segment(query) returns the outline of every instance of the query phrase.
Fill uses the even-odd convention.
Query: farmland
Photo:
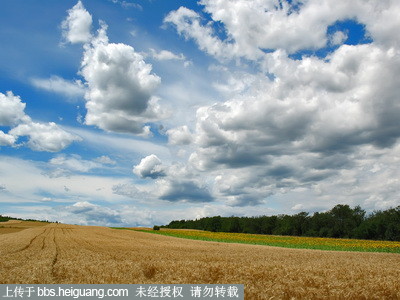
[[[396,253],[347,252],[294,249],[234,243],[224,243],[184,239],[142,232],[96,227],[56,224],[27,224],[23,222],[14,225],[6,222],[0,230],[0,283],[179,283],[241,283],[245,285],[246,299],[306,299],[396,299],[400,298],[400,256]],[[24,227],[24,229],[14,232],[3,232],[11,228]]]
[[[332,250],[343,251],[381,252],[400,253],[400,242],[390,241],[381,241],[365,240],[349,239],[327,238],[306,237],[288,236],[263,235],[257,234],[230,233],[220,232],[212,232],[197,230],[162,229],[161,231],[150,231],[153,233],[169,236],[199,240],[233,243],[240,243],[275,246],[282,247],[306,249]]]

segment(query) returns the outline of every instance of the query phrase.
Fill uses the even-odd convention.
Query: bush
[[[153,228],[153,230],[157,230],[156,231],[160,230],[160,226],[154,225]]]

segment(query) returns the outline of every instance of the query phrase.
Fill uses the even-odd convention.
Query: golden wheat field
[[[245,285],[245,299],[400,299],[400,254],[383,253],[340,252],[283,248],[255,245],[198,241],[158,235],[142,232],[96,227],[44,223],[28,224],[22,222],[18,224],[8,224],[10,228],[25,227],[17,232],[8,232],[6,227],[0,228],[0,283],[141,283],[239,283]]]

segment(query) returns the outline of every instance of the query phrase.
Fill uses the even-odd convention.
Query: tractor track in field
[[[54,230],[53,242],[55,246],[55,254],[51,264],[51,274],[54,278],[58,278],[58,276],[56,272],[55,267],[57,263],[59,258],[60,248],[56,240],[56,231]]]
[[[40,237],[44,234],[45,234],[48,229],[43,230],[43,231],[32,238],[29,243],[20,249],[17,250],[11,253],[18,253],[26,250],[32,247],[33,243]],[[43,250],[44,246],[45,235],[42,240],[42,248]]]

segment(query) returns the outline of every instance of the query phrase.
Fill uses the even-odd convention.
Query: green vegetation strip
[[[125,229],[174,237],[198,240],[219,242],[232,243],[242,243],[249,244],[273,246],[291,248],[324,250],[343,251],[379,252],[400,253],[400,242],[364,240],[352,239],[319,238],[311,237],[281,236],[235,233],[213,232],[190,230],[177,230],[171,229],[155,231],[153,230],[146,230],[123,228],[113,228],[116,229]]]

